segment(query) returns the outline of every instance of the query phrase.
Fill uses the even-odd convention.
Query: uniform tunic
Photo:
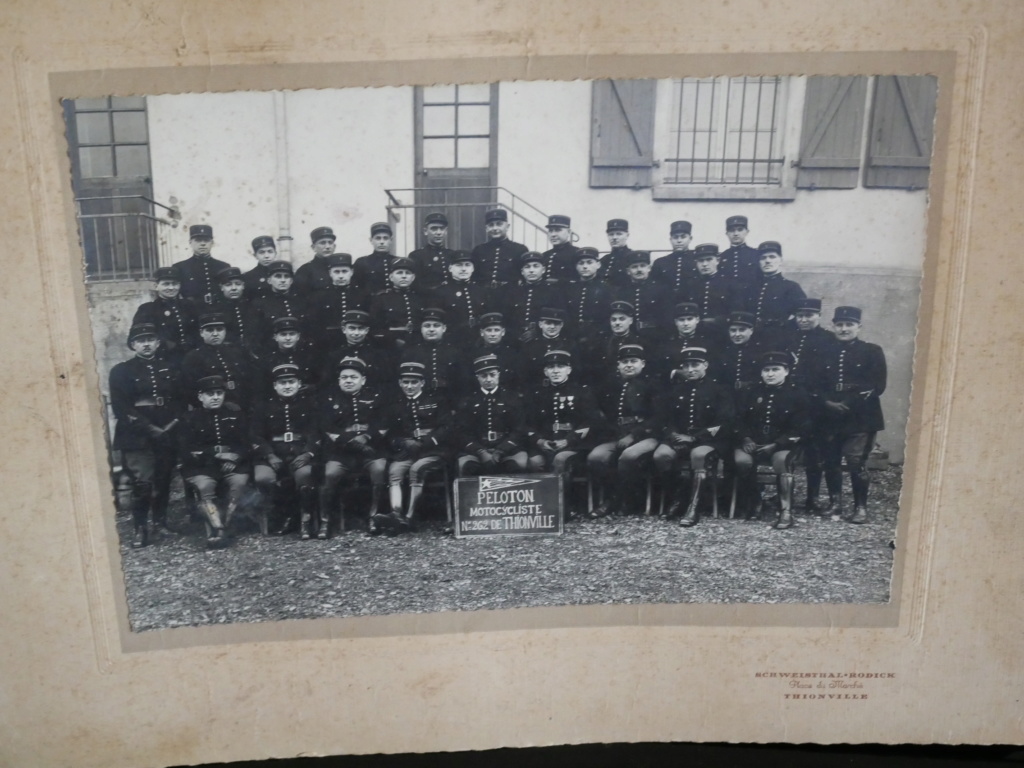
[[[541,333],[535,338],[523,344],[520,351],[521,368],[520,382],[526,389],[531,389],[543,381],[543,372],[546,352],[557,350],[561,350],[569,353],[575,370],[582,372],[587,369],[587,361],[581,354],[580,346],[567,337],[564,330],[557,338],[548,338]]]
[[[713,321],[713,324],[723,326],[729,313],[740,309],[743,300],[738,294],[737,283],[719,272],[709,276],[699,275],[684,288],[677,298],[682,301],[696,303],[703,323],[712,324],[705,321]]]
[[[698,274],[696,268],[694,259],[696,251],[690,250],[674,251],[653,261],[649,279],[668,288],[673,295],[677,297],[686,291],[689,284],[696,280]]]
[[[206,344],[186,354],[181,363],[181,378],[183,390],[189,393],[196,392],[199,380],[208,376],[219,375],[225,379],[226,399],[246,409],[249,405],[254,391],[253,370],[248,353],[239,347],[225,343],[218,345]]]
[[[454,399],[460,397],[468,387],[468,371],[473,369],[466,367],[462,354],[458,348],[444,341],[437,342],[421,341],[402,350],[398,357],[399,362],[416,362],[424,365],[425,390],[431,392],[441,392]]]
[[[755,315],[759,328],[782,329],[794,313],[798,302],[807,296],[799,284],[777,273],[773,275],[762,275],[758,281],[749,285],[744,296],[745,310]]]
[[[520,256],[529,250],[525,245],[505,239],[492,240],[474,247],[472,253],[475,263],[475,268],[472,278],[473,283],[488,285],[514,284],[520,280]]]
[[[315,292],[323,290],[333,285],[329,274],[328,257],[315,255],[311,260],[298,267],[295,271],[292,289],[299,295],[308,298]]]
[[[761,276],[759,251],[745,244],[739,246],[730,247],[719,254],[719,272],[725,276],[742,283],[755,283]]]
[[[314,293],[308,298],[306,315],[303,322],[303,332],[305,337],[310,340],[319,353],[327,353],[346,342],[342,331],[344,314],[349,311],[356,310],[367,311],[367,298],[363,291],[350,284],[346,286],[332,285]]]
[[[503,306],[497,310],[502,312],[510,332],[517,336],[529,331],[536,331],[536,325],[540,311],[543,307],[565,309],[563,293],[558,285],[541,280],[533,283],[521,282],[502,291],[504,298]]]
[[[293,396],[285,397],[275,394],[259,401],[253,410],[250,426],[251,441],[256,463],[266,464],[272,454],[286,461],[304,453],[316,453],[321,439],[318,432],[316,403],[313,397],[302,391]]]
[[[586,281],[578,280],[564,285],[564,292],[568,321],[566,330],[578,340],[591,337],[604,331],[607,325],[611,303],[614,299],[613,291],[609,285],[594,278]]]
[[[252,337],[249,341],[250,349],[257,356],[273,347],[273,324],[275,320],[287,317],[303,319],[306,309],[306,302],[291,289],[287,292],[281,293],[276,291],[265,297],[252,302],[246,324],[252,331]]]
[[[382,441],[381,434],[386,425],[383,417],[386,405],[385,399],[373,389],[364,386],[358,393],[348,394],[335,387],[322,399],[318,410],[319,430],[323,437],[324,457],[326,461],[339,461],[347,464],[356,456],[368,461],[378,457]],[[369,435],[369,442],[354,443],[361,435]]]
[[[546,273],[549,278],[562,282],[572,281],[578,278],[578,274],[576,270],[577,257],[579,248],[567,242],[547,250],[542,253],[546,267]]]
[[[251,439],[248,420],[244,412],[236,404],[227,401],[218,409],[198,408],[186,415],[180,434],[179,447],[182,463],[182,475],[186,478],[205,476],[218,479],[227,474],[248,474]],[[232,453],[240,456],[234,469],[226,473],[221,462],[215,455],[220,453]]]
[[[154,446],[154,440],[147,431],[148,426],[166,427],[168,423],[182,416],[185,410],[177,367],[164,353],[159,352],[148,360],[138,356],[117,364],[111,369],[109,380],[111,405],[116,422],[112,446],[114,450],[130,451],[151,450]]]
[[[628,302],[634,307],[634,322],[632,328],[641,338],[652,341],[662,336],[670,325],[670,318],[672,307],[672,295],[668,288],[649,279],[638,281],[628,279],[614,290],[615,299]]]
[[[670,433],[674,432],[686,435],[695,439],[690,448],[700,444],[709,445],[721,452],[728,448],[734,427],[735,411],[730,392],[713,380],[706,376],[694,381],[677,377],[671,386],[662,392],[655,405],[654,423],[664,441],[670,444]]]
[[[749,341],[743,344],[727,343],[716,358],[716,367],[713,372],[715,380],[727,389],[737,393],[737,397],[741,399],[739,393],[749,389],[761,379],[760,373],[762,368],[760,358],[764,351],[757,341],[755,336]]]
[[[253,386],[259,399],[266,398],[275,395],[273,387],[274,369],[281,365],[296,365],[299,369],[299,375],[303,392],[316,390],[323,380],[322,371],[313,352],[301,343],[289,349],[282,348],[276,345],[262,354],[253,365],[255,382]]]
[[[409,253],[408,258],[416,264],[417,285],[422,289],[432,289],[440,285],[448,275],[447,265],[449,257],[454,251],[446,247],[428,244]]]
[[[213,306],[213,310],[224,315],[227,331],[226,341],[239,346],[245,349],[249,349],[249,342],[255,338],[255,330],[249,323],[253,321],[249,313],[250,303],[243,292],[243,297],[238,299],[228,299],[221,295]]]
[[[605,418],[607,438],[616,440],[628,436],[637,441],[643,440],[653,435],[656,425],[653,420],[655,399],[662,387],[656,386],[649,376],[640,375],[627,379],[617,375],[605,379],[598,393],[598,405]]]
[[[411,342],[418,333],[422,311],[425,306],[423,294],[411,287],[402,289],[394,288],[375,294],[370,300],[371,329],[375,341],[384,347],[393,348],[398,341]]]
[[[259,298],[262,298],[270,294],[272,290],[269,284],[268,279],[271,273],[267,267],[261,264],[257,265],[243,274],[242,279],[245,285],[243,296],[246,301],[251,302]]]
[[[887,371],[885,356],[881,346],[858,339],[845,342],[837,341],[826,349],[822,367],[821,392],[824,400],[844,403],[851,409],[845,413],[827,412],[828,425],[833,434],[846,434],[876,432],[884,429],[884,421],[879,397],[886,389]]]
[[[353,273],[352,284],[363,291],[368,297],[380,292],[389,290],[391,286],[389,279],[389,266],[396,257],[390,254],[383,254],[374,252],[356,259],[353,263]]]
[[[230,267],[228,263],[209,256],[200,257],[194,254],[187,259],[175,263],[171,266],[177,269],[181,278],[181,297],[190,300],[197,308],[208,307],[213,304],[216,297],[221,295],[216,277],[217,273]]]
[[[489,288],[472,282],[449,279],[436,288],[428,300],[431,306],[445,310],[447,328],[446,337],[453,343],[474,343],[478,338],[478,325],[480,316],[489,310],[492,298]]]
[[[579,450],[595,444],[595,438],[603,420],[594,392],[588,385],[568,380],[556,386],[545,379],[545,384],[535,388],[529,399],[529,441],[539,451],[541,440],[567,440],[568,444],[565,450]]]
[[[602,259],[597,278],[612,286],[621,286],[626,284],[630,279],[627,273],[627,269],[634,251],[626,246],[613,247]]]
[[[501,457],[505,458],[525,448],[526,432],[522,399],[519,394],[505,387],[500,387],[492,393],[486,393],[480,388],[461,400],[456,412],[457,416],[456,428],[458,433],[456,440],[460,453],[475,454],[482,450],[497,451]]]
[[[164,299],[159,297],[154,300],[140,305],[133,316],[132,325],[150,323],[156,326],[157,335],[161,338],[166,351],[174,351],[180,355],[200,344],[197,323],[197,313],[194,305],[182,298]]]
[[[810,399],[804,391],[787,383],[772,387],[762,382],[752,387],[737,418],[737,438],[741,441],[748,439],[759,445],[776,444],[778,450],[793,448],[803,438],[808,435],[812,427]]]
[[[442,394],[423,391],[416,397],[401,396],[392,400],[385,416],[388,442],[395,460],[414,460],[430,456],[445,456],[449,448],[453,426],[453,415],[449,399]],[[402,442],[406,440],[416,440],[422,445],[413,452]]]

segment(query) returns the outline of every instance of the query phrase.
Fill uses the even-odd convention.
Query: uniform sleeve
[[[122,363],[114,366],[110,374],[109,381],[111,405],[115,418],[126,425],[145,427],[151,426],[151,422],[134,406],[135,395],[131,373]]]
[[[869,347],[871,354],[869,359],[871,383],[873,391],[876,396],[881,396],[885,391],[887,384],[887,365],[884,352],[880,346],[873,344]]]

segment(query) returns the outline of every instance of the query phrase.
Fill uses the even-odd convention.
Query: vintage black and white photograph
[[[109,449],[111,496],[133,632],[225,623],[551,606],[687,603],[887,603],[891,590],[928,214],[936,77],[878,74],[550,81],[78,98],[63,101],[77,225]]]

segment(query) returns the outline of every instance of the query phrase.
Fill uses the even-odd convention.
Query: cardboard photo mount
[[[449,3],[436,7],[407,3],[312,3],[295,12],[280,4],[127,3],[115,18],[104,4],[20,3],[19,24],[4,28],[4,159],[9,185],[4,223],[11,276],[4,305],[5,479],[0,570],[8,586],[1,630],[4,690],[0,762],[13,765],[160,765],[320,754],[451,750],[608,741],[1021,742],[1022,631],[1019,490],[1014,382],[1020,379],[1017,331],[1007,333],[1022,295],[1013,246],[1023,229],[1016,216],[1020,64],[1015,54],[1023,23],[1010,2],[979,3],[968,10],[916,1],[831,8],[804,1],[765,7],[744,1],[712,9],[696,4]],[[67,97],[533,79],[667,77],[676,74],[934,74],[940,81],[922,300],[892,600],[888,605],[702,605],[602,606],[288,622],[181,629],[133,635],[128,629],[93,356],[59,99]]]

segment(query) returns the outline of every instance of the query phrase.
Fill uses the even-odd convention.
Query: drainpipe
[[[292,261],[292,237],[290,233],[290,197],[286,97],[283,91],[274,91],[272,94],[274,110],[275,132],[276,176],[278,211],[278,231],[277,244],[279,256],[286,260]]]

